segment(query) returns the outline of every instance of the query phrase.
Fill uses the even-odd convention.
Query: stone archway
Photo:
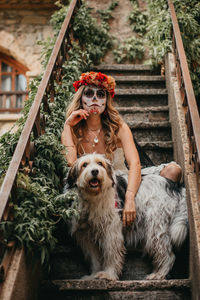
[[[3,30],[1,31],[0,32],[0,52],[1,52],[13,58],[29,69],[29,71],[27,71],[26,75],[31,78],[36,76],[40,74],[42,70],[41,63],[40,54],[41,56],[41,46],[37,45],[37,43],[33,45],[30,40],[30,44],[28,46],[28,39],[32,40],[31,39],[31,36],[27,37],[24,41],[24,45],[21,45],[15,35],[4,30]],[[31,52],[30,48],[32,48]],[[27,47],[26,45],[27,42]]]

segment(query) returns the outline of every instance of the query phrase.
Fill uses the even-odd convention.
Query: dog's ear
[[[77,179],[78,174],[76,162],[69,170],[67,176],[65,180],[67,185],[68,185],[68,188],[73,188],[71,187],[75,186]]]
[[[107,160],[106,162],[107,164],[107,173],[110,178],[111,178],[112,182],[112,188],[114,186],[115,182],[114,177],[114,173],[113,168],[111,162]]]

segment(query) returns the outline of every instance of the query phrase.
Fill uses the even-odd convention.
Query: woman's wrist
[[[72,128],[71,127],[73,126],[70,125],[70,121],[67,119],[65,122],[65,126]]]
[[[127,189],[126,192],[132,193],[135,197],[135,192],[130,189]]]

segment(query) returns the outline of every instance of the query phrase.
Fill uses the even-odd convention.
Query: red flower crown
[[[113,77],[109,76],[106,75],[100,72],[99,73],[93,72],[89,72],[85,73],[82,73],[80,77],[80,80],[74,82],[73,85],[75,89],[75,91],[78,91],[79,87],[83,85],[93,85],[98,86],[102,88],[107,90],[111,95],[112,99],[114,97],[115,91],[114,93],[115,85],[115,81]]]

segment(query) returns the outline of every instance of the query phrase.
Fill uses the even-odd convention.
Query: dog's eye
[[[85,168],[87,167],[88,163],[84,162],[86,163],[83,163],[82,167]]]
[[[103,166],[103,163],[99,161],[97,164],[101,166]]]

